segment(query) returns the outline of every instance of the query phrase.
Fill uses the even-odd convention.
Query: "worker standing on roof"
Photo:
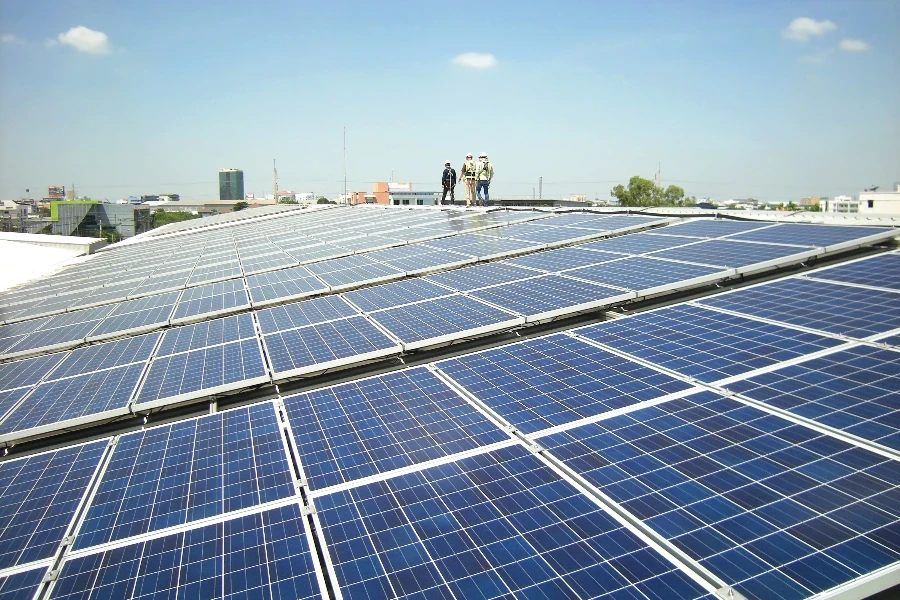
[[[455,192],[454,190],[457,183],[457,175],[455,169],[451,168],[451,163],[448,159],[445,163],[444,169],[442,175],[442,180],[443,192],[441,200],[441,204],[444,205],[448,191],[450,192],[451,199],[450,204],[454,204],[455,200]]]
[[[476,200],[475,191],[477,176],[477,165],[473,158],[473,154],[467,154],[463,165],[460,170],[460,178],[464,180],[466,197],[466,207],[477,204]]]
[[[490,206],[489,193],[489,186],[494,174],[494,170],[493,165],[489,162],[487,154],[483,152],[479,155],[479,161],[477,177],[477,196],[480,204],[486,206]]]

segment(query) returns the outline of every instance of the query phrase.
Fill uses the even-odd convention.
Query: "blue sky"
[[[111,198],[171,191],[196,200],[217,198],[216,170],[223,167],[244,168],[246,192],[271,193],[271,164],[277,158],[280,188],[335,196],[343,189],[342,130],[346,125],[348,189],[369,190],[373,181],[414,181],[417,190],[437,189],[444,159],[458,167],[467,151],[488,153],[496,169],[494,196],[529,196],[543,175],[545,197],[578,194],[607,198],[612,187],[636,174],[651,178],[661,162],[663,182],[681,184],[689,195],[789,200],[808,195],[854,194],[869,184],[889,185],[900,177],[900,1],[846,2],[395,2],[149,2],[0,0],[0,198],[13,198],[55,184],[75,185],[79,194]],[[488,54],[476,68],[453,61],[466,53]]]

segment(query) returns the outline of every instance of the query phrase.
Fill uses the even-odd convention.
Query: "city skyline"
[[[214,11],[169,2],[125,7],[100,0],[79,6],[3,1],[0,31],[0,173],[0,197],[14,199],[56,183],[75,184],[79,195],[114,198],[173,189],[184,198],[216,198],[218,168],[234,164],[245,170],[245,191],[263,194],[271,190],[271,160],[278,159],[280,187],[334,197],[344,189],[342,128],[347,127],[347,182],[350,191],[369,190],[373,181],[412,181],[419,190],[438,188],[440,167],[447,158],[458,166],[466,152],[488,152],[498,172],[491,194],[528,197],[542,176],[545,198],[580,194],[607,199],[611,188],[635,175],[651,178],[661,162],[663,183],[681,185],[689,195],[722,199],[750,196],[772,201],[856,193],[873,184],[888,188],[899,178],[900,41],[895,31],[900,9],[895,2],[758,4],[619,4],[561,3],[548,12],[544,4],[495,2],[478,8],[485,27],[470,27],[444,5],[271,4],[256,11],[228,1]],[[282,36],[269,34],[273,15],[279,23],[301,25]],[[387,32],[382,38],[366,35],[375,25]]]

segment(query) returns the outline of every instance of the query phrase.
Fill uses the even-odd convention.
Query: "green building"
[[[220,169],[218,174],[219,176],[219,200],[233,200],[235,201],[244,200],[245,196],[244,191],[244,180],[243,171],[239,169]]]

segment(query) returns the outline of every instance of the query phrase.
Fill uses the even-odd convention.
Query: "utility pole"
[[[347,178],[346,155],[346,126],[343,129],[343,158],[344,180],[344,201],[349,205],[349,200],[347,194]]]
[[[273,178],[274,198],[277,205],[278,200],[277,195],[277,169],[275,165],[275,159],[273,159]]]
[[[538,199],[541,200],[542,198],[542,177],[543,176],[539,177],[538,195]]]

